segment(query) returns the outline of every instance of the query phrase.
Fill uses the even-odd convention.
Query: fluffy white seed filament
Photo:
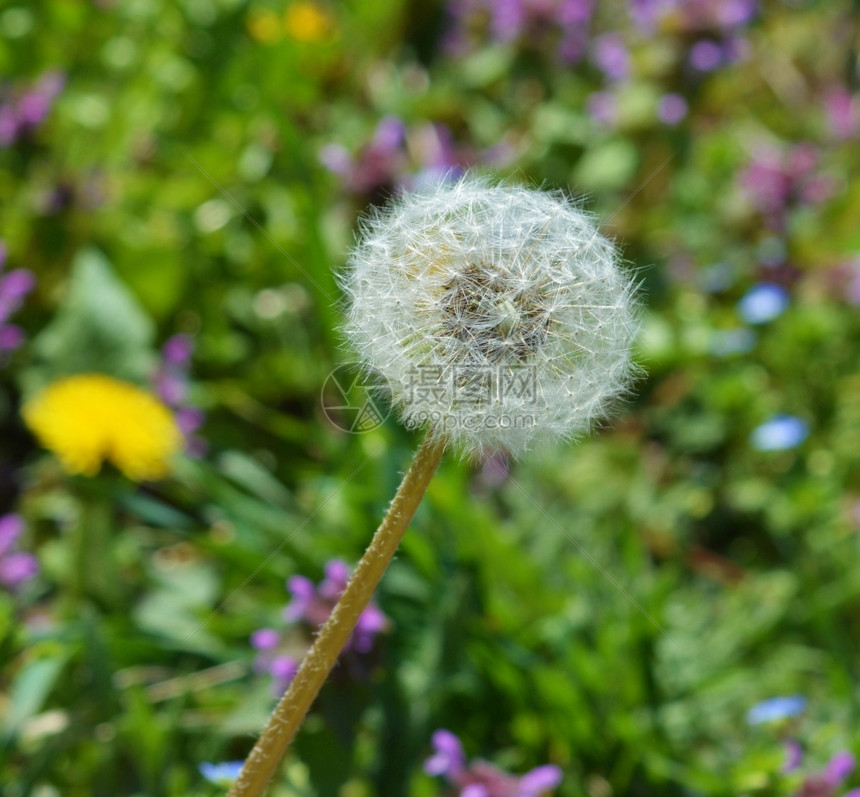
[[[402,197],[368,217],[342,280],[349,302],[347,334],[367,366],[383,375],[392,389],[392,399],[407,425],[431,428],[468,455],[499,448],[518,454],[544,440],[575,437],[601,418],[628,383],[631,371],[630,349],[637,330],[631,279],[619,266],[616,248],[599,233],[591,217],[561,194],[501,184],[467,175],[458,181],[441,183]]]

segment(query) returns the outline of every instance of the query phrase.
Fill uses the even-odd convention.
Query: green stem
[[[288,746],[296,734],[305,716],[343,649],[361,614],[368,604],[392,558],[441,460],[445,446],[444,442],[428,437],[421,445],[386,514],[332,613],[320,631],[289,688],[276,707],[266,727],[248,757],[237,780],[230,791],[228,797],[259,797],[263,795]]]
[[[80,512],[76,525],[73,529],[71,542],[73,550],[71,574],[72,592],[78,600],[84,597],[95,598],[109,603],[117,599],[116,573],[113,564],[113,507],[108,497],[100,491],[82,491],[80,502]]]

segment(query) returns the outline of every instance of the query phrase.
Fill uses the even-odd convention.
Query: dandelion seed
[[[400,199],[368,218],[343,280],[349,303],[347,334],[367,366],[385,377],[393,389],[392,401],[409,427],[426,427],[469,454],[502,449],[517,455],[540,442],[574,437],[590,429],[627,385],[632,371],[630,349],[637,327],[631,280],[620,268],[617,250],[598,231],[591,217],[560,194],[498,184],[468,175],[455,182],[437,183]]]

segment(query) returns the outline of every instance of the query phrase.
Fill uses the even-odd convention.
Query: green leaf
[[[636,149],[632,142],[625,140],[612,140],[597,145],[586,152],[581,159],[574,172],[574,183],[580,188],[591,191],[620,189],[627,185],[634,176],[638,163],[638,157]]]
[[[16,735],[25,721],[34,716],[41,708],[63,667],[66,661],[65,656],[53,656],[49,658],[40,658],[26,664],[17,674],[11,686],[10,697],[3,735],[8,739]]]
[[[152,322],[123,283],[116,278],[106,258],[97,250],[88,248],[81,251],[74,259],[66,298],[53,320],[33,341],[33,349],[39,364],[28,374],[25,388],[33,390],[62,375],[94,371],[137,382],[144,381],[150,372],[154,357],[152,346],[155,330]]]
[[[153,575],[161,583],[145,596],[134,610],[134,619],[139,628],[161,637],[185,650],[199,650],[215,654],[220,648],[220,644],[205,625],[213,609],[217,608],[218,579],[209,566],[201,564],[191,564],[179,567],[175,570],[159,571]]]
[[[233,450],[224,452],[219,458],[218,464],[222,473],[247,490],[252,494],[273,505],[288,508],[293,502],[289,491],[268,471],[251,457],[239,451]]]

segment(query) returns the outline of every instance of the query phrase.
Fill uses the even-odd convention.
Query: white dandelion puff
[[[421,427],[469,455],[500,449],[516,455],[539,443],[576,437],[605,415],[615,398],[626,390],[633,370],[630,349],[638,328],[632,280],[620,267],[616,247],[599,233],[591,217],[562,194],[502,184],[468,174],[456,181],[437,183],[404,195],[366,217],[342,280],[348,302],[346,333],[367,368],[384,376],[392,392],[391,401],[409,427]]]
[[[617,252],[587,214],[560,194],[528,190],[467,175],[456,182],[434,184],[400,198],[367,218],[341,281],[349,304],[347,331],[367,370],[379,372],[391,386],[393,402],[408,425],[426,427],[427,433],[354,574],[244,764],[229,797],[260,797],[384,574],[449,443],[470,455],[502,449],[517,455],[536,443],[573,437],[589,428],[628,385],[632,368],[630,350],[637,328],[631,279],[620,270]]]

